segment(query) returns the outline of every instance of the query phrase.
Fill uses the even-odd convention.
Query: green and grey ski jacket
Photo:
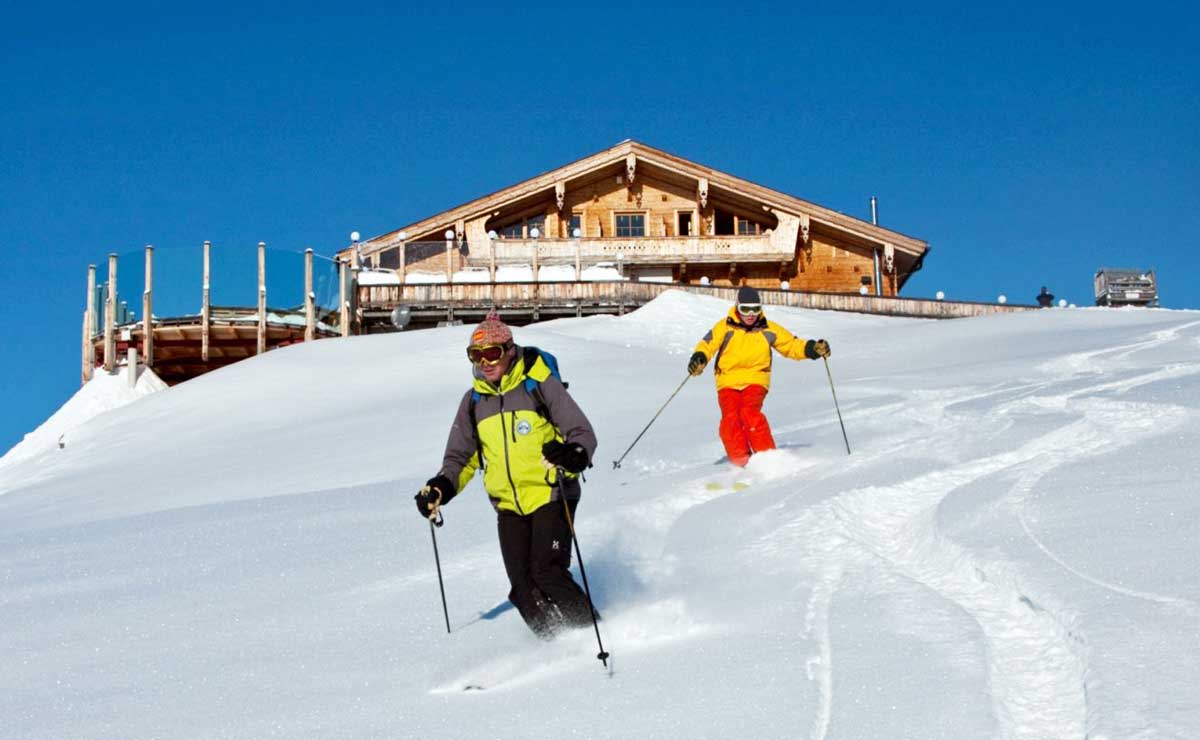
[[[456,493],[464,488],[481,466],[479,456],[482,452],[483,484],[495,509],[524,515],[530,514],[558,497],[557,471],[544,467],[542,460],[542,445],[554,439],[581,444],[592,459],[598,442],[588,419],[540,356],[528,362],[519,347],[513,363],[496,388],[476,372],[473,389],[464,394],[450,431],[440,473],[456,485]],[[567,474],[562,482],[563,494],[572,499],[579,496],[580,488],[576,476]],[[545,403],[542,408],[534,393]]]

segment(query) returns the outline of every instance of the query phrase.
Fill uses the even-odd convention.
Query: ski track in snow
[[[875,486],[850,490],[805,511],[757,543],[766,557],[795,549],[796,538],[806,540],[822,563],[805,607],[802,639],[816,641],[816,653],[805,659],[806,674],[819,688],[809,737],[819,740],[826,738],[835,710],[833,653],[828,616],[846,565],[867,553],[895,572],[927,587],[958,606],[978,624],[983,635],[993,706],[1001,737],[1012,740],[1086,736],[1089,724],[1087,646],[1069,609],[1054,604],[1053,594],[1036,594],[1022,582],[1017,564],[990,560],[951,541],[938,530],[937,511],[942,502],[960,488],[993,475],[1013,478],[1005,503],[1012,506],[1024,532],[1047,558],[1082,580],[1123,595],[1196,610],[1191,601],[1114,586],[1077,571],[1037,539],[1024,514],[1025,502],[1038,481],[1061,465],[1128,445],[1142,437],[1163,433],[1185,417],[1186,410],[1173,406],[1108,400],[1141,386],[1200,373],[1195,363],[1177,363],[1120,377],[1119,360],[1178,339],[1180,331],[1200,324],[1193,322],[1120,347],[1080,353],[1038,368],[1048,379],[961,389],[956,392],[916,392],[916,398],[843,410],[845,419],[868,418],[888,411],[913,420],[916,429],[937,425],[987,425],[1006,430],[1022,418],[1048,414],[1065,414],[1071,420],[1008,451],[955,463],[885,487]],[[639,510],[636,525],[647,534],[667,532],[689,509],[730,494],[730,490],[707,490],[695,484],[714,477],[710,474],[699,476],[669,497],[647,502]],[[875,460],[912,449],[914,431],[902,428],[875,436]],[[871,463],[864,456],[839,462],[843,472]],[[981,402],[989,404],[981,417],[954,411]],[[781,434],[819,426],[819,422],[780,426]],[[815,460],[796,461],[788,476],[801,475]],[[1106,431],[1119,423],[1126,435],[1115,441]],[[847,554],[847,545],[857,545],[858,552]],[[1081,384],[1090,377],[1105,380]]]
[[[1003,738],[1085,737],[1088,723],[1086,642],[1074,626],[1073,614],[1052,604],[1052,595],[1030,597],[1014,564],[989,561],[946,538],[938,529],[937,508],[952,492],[983,478],[1000,474],[1016,475],[1006,502],[1014,506],[1025,533],[1049,559],[1085,581],[1127,596],[1197,610],[1189,600],[1120,588],[1080,573],[1038,541],[1023,514],[1024,504],[1037,481],[1062,464],[1131,444],[1136,438],[1163,433],[1185,417],[1185,408],[1097,399],[1098,394],[1123,394],[1136,387],[1200,372],[1195,364],[1177,364],[1123,378],[1052,393],[1054,384],[1077,384],[1080,373],[1096,373],[1097,356],[1122,357],[1177,338],[1177,331],[1164,331],[1122,349],[1075,355],[1069,362],[1043,368],[1059,376],[1045,382],[966,392],[924,406],[925,417],[943,420],[950,406],[1007,393],[1016,397],[995,407],[983,418],[964,422],[1002,425],[1015,413],[1066,412],[1075,419],[1008,452],[973,459],[884,487],[876,486],[848,491],[822,503],[766,537],[759,545],[762,550],[790,550],[796,539],[822,538],[825,562],[806,609],[804,634],[816,638],[819,652],[806,660],[807,675],[820,686],[820,700],[810,737],[825,739],[833,712],[831,645],[827,614],[842,571],[835,564],[848,556],[838,551],[847,540],[860,546],[895,572],[919,582],[960,607],[975,620],[983,631],[995,714]],[[1119,441],[1104,432],[1118,422],[1126,433]]]

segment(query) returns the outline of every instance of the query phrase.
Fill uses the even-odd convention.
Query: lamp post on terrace
[[[447,284],[452,283],[453,269],[453,263],[452,254],[454,246],[455,234],[455,230],[449,229],[444,232],[444,236],[446,249],[446,280]]]
[[[539,280],[539,245],[538,241],[541,235],[540,229],[535,226],[529,230],[529,235],[533,241],[532,248],[532,279],[536,284]]]

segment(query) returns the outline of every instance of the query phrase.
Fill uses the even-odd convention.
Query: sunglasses
[[[739,304],[737,307],[737,311],[742,314],[751,315],[757,315],[762,313],[762,308],[761,304]]]
[[[505,344],[492,344],[490,345],[472,345],[467,348],[467,356],[471,363],[478,364],[495,365],[499,363],[508,349],[509,345]]]

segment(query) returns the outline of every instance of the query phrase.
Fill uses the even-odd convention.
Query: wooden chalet
[[[495,306],[509,323],[632,310],[670,289],[680,288],[733,301],[737,285],[755,286],[769,304],[889,315],[951,318],[1031,309],[1026,306],[902,298],[898,294],[929,252],[927,243],[632,141],[624,143],[444,212],[339,250],[336,261],[323,260],[324,285],[338,294],[319,301],[314,291],[313,250],[304,252],[304,305],[268,304],[265,243],[258,243],[257,290],[234,305],[210,305],[210,243],[203,243],[201,285],[199,314],[159,316],[154,313],[153,247],[146,247],[142,316],[137,321],[118,309],[117,255],[110,255],[106,286],[97,286],[95,266],[90,267],[83,330],[83,380],[89,379],[97,366],[113,373],[118,365],[151,367],[171,384],[293,342],[458,321],[475,322]]]
[[[360,290],[360,307],[381,309],[419,299],[418,283],[453,283],[466,277],[478,287],[461,289],[449,303],[482,304],[495,293],[497,271],[516,264],[531,268],[529,283],[544,283],[547,266],[567,266],[567,280],[584,281],[587,267],[609,266],[621,280],[689,285],[730,286],[742,285],[804,292],[848,294],[896,297],[929,251],[928,243],[627,139],[616,146],[473,201],[343,249],[338,256],[366,269],[394,271],[398,287],[383,291]]]

